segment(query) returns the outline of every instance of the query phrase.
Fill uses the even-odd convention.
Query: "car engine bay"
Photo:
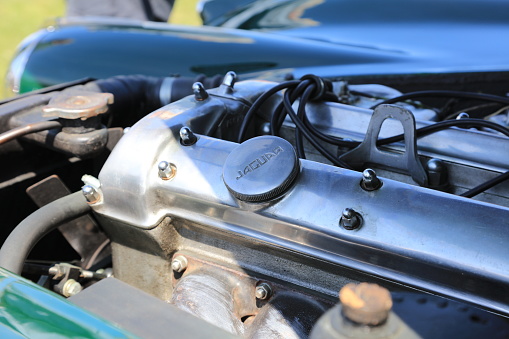
[[[23,40],[13,58],[6,79],[6,99],[0,101],[0,214],[0,336],[108,338],[509,338],[509,156],[509,80],[507,1],[493,0],[402,1],[352,0],[206,0],[198,5],[203,27],[190,27],[112,17],[67,17],[56,20]]]
[[[233,71],[222,77],[193,79],[128,76],[71,84],[10,99],[0,107],[2,130],[0,137],[1,157],[11,163],[0,187],[4,210],[14,210],[28,199],[18,186],[23,186],[40,209],[17,226],[12,223],[24,213],[14,213],[5,224],[13,230],[0,250],[0,265],[87,307],[87,300],[107,299],[118,293],[128,300],[130,293],[117,284],[125,283],[229,332],[245,338],[360,337],[437,337],[489,335],[495,337],[507,337],[508,293],[507,257],[509,202],[507,177],[509,140],[507,97],[452,89],[406,92],[381,84],[357,84],[310,75],[279,82],[256,79],[240,81]],[[343,311],[337,311],[338,293],[361,293],[350,286],[363,286],[392,305],[372,322],[366,320],[375,313],[345,315],[350,301],[342,297]],[[58,244],[63,239],[41,239],[56,227],[74,250]],[[183,94],[173,101],[167,92],[169,82]],[[380,286],[390,291],[393,297],[372,291]],[[110,303],[108,312],[119,313]],[[47,228],[34,231],[38,223]],[[447,99],[437,103],[436,97]]]

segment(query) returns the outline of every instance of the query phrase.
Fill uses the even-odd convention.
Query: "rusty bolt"
[[[262,283],[256,287],[255,292],[255,297],[260,300],[265,300],[271,297],[272,293],[272,289],[269,284],[265,283]]]
[[[171,267],[175,272],[180,273],[187,269],[188,263],[188,262],[187,258],[181,255],[177,256],[172,260]]]
[[[392,299],[388,290],[376,284],[364,283],[356,284],[350,283],[343,287],[338,295],[341,303],[344,316],[348,319],[359,324],[375,326],[383,323],[386,321],[392,306]]]

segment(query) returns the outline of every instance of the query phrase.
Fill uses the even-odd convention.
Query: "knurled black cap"
[[[281,138],[273,136],[260,136],[246,141],[241,144],[231,152],[226,161],[223,168],[223,180],[228,189],[234,196],[240,200],[248,202],[260,202],[269,200],[277,197],[287,190],[294,181],[300,170],[299,160],[292,145],[287,141]]]

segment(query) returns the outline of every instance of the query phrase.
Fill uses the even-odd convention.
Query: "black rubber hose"
[[[88,213],[91,209],[81,191],[69,195],[52,202],[42,207],[23,220],[11,233],[5,241],[0,250],[0,266],[14,273],[20,275],[25,261],[33,247],[47,234],[61,225],[69,221]]]
[[[114,97],[114,103],[110,105],[109,112],[113,115],[114,119],[113,125],[123,125],[130,126],[149,113],[154,111],[161,107],[159,95],[159,91],[164,78],[153,77],[141,75],[131,75],[127,76],[118,76],[106,79],[97,80],[84,86],[96,86],[100,88],[101,92],[113,93]]]
[[[161,101],[161,87],[166,78],[141,75],[130,75],[126,76],[117,76],[105,79],[96,80],[83,86],[85,90],[97,91],[114,94],[114,102],[109,108],[110,113],[113,117],[112,125],[117,126],[131,126],[146,115],[158,109],[164,105]],[[188,95],[193,94],[192,85],[195,81],[200,81],[204,86],[207,89],[219,86],[223,77],[219,76],[211,77],[199,76],[195,78],[187,77],[177,77],[173,79],[170,92],[171,93],[170,102],[178,100]]]

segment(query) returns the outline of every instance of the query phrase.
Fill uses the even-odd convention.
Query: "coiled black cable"
[[[314,100],[331,101],[338,101],[337,97],[330,92],[331,85],[317,76],[303,76],[299,81],[290,81],[279,84],[263,94],[257,99],[246,115],[239,133],[238,141],[242,142],[248,126],[256,112],[267,99],[281,90],[285,90],[282,101],[275,109],[270,119],[271,135],[278,135],[287,114],[296,126],[295,133],[296,152],[301,159],[306,157],[303,144],[303,137],[326,158],[333,164],[340,167],[351,168],[348,164],[338,158],[323,146],[323,142],[340,147],[353,148],[357,147],[361,142],[346,140],[325,134],[316,128],[308,119],[305,108],[307,103]],[[457,120],[445,120],[416,130],[416,139],[453,127],[470,128],[488,128],[509,137],[509,129],[496,123],[482,119],[469,118]],[[422,91],[410,93],[390,99],[373,106],[374,108],[383,103],[393,103],[419,97],[455,97],[488,101],[504,104],[509,104],[509,98],[486,94],[454,91]],[[509,173],[494,179],[469,191],[475,195],[509,178]],[[385,145],[404,140],[404,134],[378,140],[376,145]],[[296,113],[292,105],[299,99],[299,104]]]

